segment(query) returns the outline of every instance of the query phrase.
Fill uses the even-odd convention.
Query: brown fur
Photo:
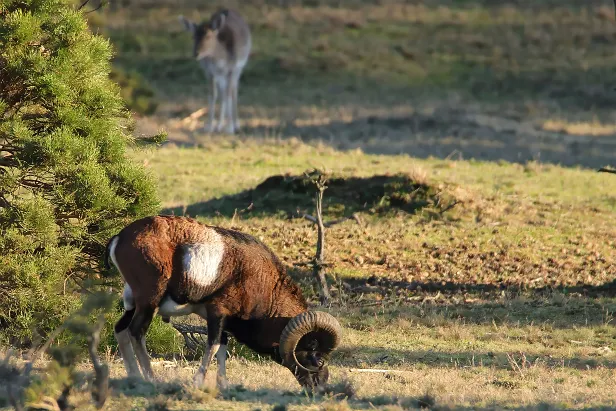
[[[114,239],[109,243],[106,256],[113,257],[126,283],[131,287],[133,307],[125,307],[126,311],[115,327],[115,334],[129,375],[139,375],[136,357],[146,379],[153,375],[145,345],[145,335],[155,312],[166,296],[174,300],[166,315],[186,315],[176,307],[187,305],[206,320],[208,328],[208,345],[201,367],[194,378],[198,387],[203,383],[208,365],[221,346],[227,347],[227,333],[232,334],[238,341],[284,365],[292,371],[300,384],[310,387],[326,382],[328,377],[326,355],[311,345],[312,338],[299,341],[295,351],[298,361],[307,369],[299,369],[296,365],[284,363],[278,350],[281,334],[291,319],[307,311],[307,303],[298,287],[287,274],[284,265],[267,246],[250,235],[219,227],[202,224],[190,218],[170,216],[156,216],[140,219],[130,224],[118,234],[113,253],[111,249]],[[213,256],[223,249],[215,280],[198,284],[184,273],[184,258],[187,246],[210,247]],[[219,373],[217,380],[221,386],[226,386],[224,358],[219,361]],[[206,264],[204,269],[209,272]]]
[[[190,218],[166,216],[156,216],[134,221],[119,233],[119,240],[115,250],[115,256],[125,281],[131,286],[136,305],[141,306],[157,307],[166,292],[179,304],[204,302],[207,306],[214,306],[221,315],[247,319],[275,317],[291,317],[307,310],[307,305],[298,286],[287,275],[284,266],[269,248],[252,237],[235,231],[204,225]],[[215,285],[201,301],[188,301],[185,290],[187,285],[181,262],[183,245],[208,241],[203,228],[213,229],[222,236],[225,247],[224,256],[219,268],[220,276]]]

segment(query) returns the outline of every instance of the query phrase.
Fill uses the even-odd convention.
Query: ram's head
[[[282,358],[282,364],[291,370],[300,384],[308,390],[312,390],[327,383],[329,377],[328,362],[329,355],[340,343],[342,331],[338,321],[328,313],[317,311],[307,311],[291,319],[281,334],[279,351]]]

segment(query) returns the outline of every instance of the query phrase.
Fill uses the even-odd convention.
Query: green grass
[[[615,103],[611,85],[616,84],[615,60],[612,54],[614,35],[614,11],[602,0],[583,1],[493,2],[475,0],[462,3],[438,0],[410,4],[402,1],[381,2],[364,0],[350,3],[296,1],[286,7],[272,1],[241,3],[233,0],[224,4],[242,11],[253,31],[253,52],[242,77],[240,89],[240,112],[247,137],[299,138],[305,141],[324,141],[341,150],[361,148],[366,152],[385,154],[407,153],[417,157],[461,155],[465,158],[519,162],[534,160],[555,164],[595,167],[608,165],[616,155],[612,108]],[[115,65],[128,72],[137,72],[157,90],[160,102],[158,115],[147,123],[147,131],[164,126],[174,142],[201,144],[205,139],[199,129],[205,117],[184,121],[180,120],[206,104],[207,86],[197,63],[191,58],[191,38],[176,18],[180,13],[197,20],[205,18],[219,5],[188,0],[176,3],[160,2],[105,11],[92,17],[93,28],[110,37],[117,50]]]
[[[613,32],[613,14],[605,2],[600,1],[527,4],[517,8],[514,3],[470,1],[458,6],[439,0],[432,0],[421,4],[387,3],[364,1],[355,6],[333,7],[322,1],[315,7],[278,7],[272,2],[266,6],[263,2],[244,4],[229,1],[229,6],[239,8],[251,24],[254,40],[254,55],[245,73],[242,86],[248,100],[263,105],[287,97],[279,103],[297,103],[301,94],[303,103],[338,102],[346,93],[324,93],[326,82],[342,91],[378,93],[381,99],[386,89],[391,100],[407,99],[410,92],[449,93],[455,90],[484,100],[489,97],[514,99],[543,97],[566,102],[569,108],[586,110],[613,104],[613,98],[605,84],[614,82],[612,50]],[[190,39],[175,17],[182,12],[195,18],[204,18],[218,6],[187,1],[173,7],[164,2],[145,8],[136,7],[106,13],[108,34],[118,49],[117,64],[138,70],[170,97],[179,97],[194,93],[191,87],[201,76],[197,65],[190,61]],[[604,89],[600,96],[579,95],[593,85]],[[279,81],[293,86],[293,93],[280,93]]]

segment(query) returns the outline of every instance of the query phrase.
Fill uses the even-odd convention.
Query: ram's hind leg
[[[114,330],[115,337],[118,343],[118,348],[122,357],[127,373],[129,377],[133,376],[137,377],[141,375],[132,345],[128,327],[129,327],[135,311],[134,308],[126,311],[116,324]]]
[[[156,309],[152,307],[137,307],[135,310],[132,320],[129,326],[130,336],[132,345],[140,365],[144,378],[149,381],[153,381],[153,372],[151,367],[150,358],[147,352],[145,336],[153,318]]]

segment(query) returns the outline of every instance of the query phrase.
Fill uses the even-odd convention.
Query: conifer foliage
[[[82,10],[77,10],[71,0],[0,0],[0,338],[0,342],[26,346],[36,334],[45,336],[76,306],[86,281],[97,277],[104,248],[108,239],[130,220],[157,212],[159,207],[154,183],[142,167],[131,162],[126,151],[129,144],[133,144],[130,115],[123,105],[118,86],[109,79],[112,48],[108,41],[89,32]]]

